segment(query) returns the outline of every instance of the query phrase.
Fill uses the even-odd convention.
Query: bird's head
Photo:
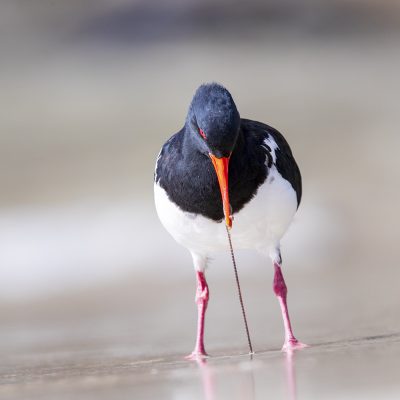
[[[189,110],[186,122],[192,145],[199,151],[209,157],[215,169],[221,192],[226,225],[230,228],[232,227],[232,220],[231,209],[229,201],[228,172],[229,159],[234,148],[240,131],[240,116],[230,93],[222,86],[215,83],[201,85],[197,90],[192,100]]]

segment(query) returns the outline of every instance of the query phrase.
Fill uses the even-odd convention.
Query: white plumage
[[[280,240],[288,228],[297,210],[297,202],[296,193],[290,183],[281,176],[275,165],[276,158],[275,151],[278,147],[271,135],[264,142],[271,150],[271,155],[274,162],[268,172],[267,179],[258,189],[256,194],[238,213],[234,214],[234,222],[231,234],[234,247],[238,249],[253,249],[270,256],[273,262],[279,261],[279,252]],[[155,183],[154,188],[156,210],[163,225],[179,244],[187,248],[191,253],[197,270],[202,271],[206,266],[208,256],[215,252],[229,249],[224,221],[216,222],[201,215],[196,215],[183,211],[174,203],[170,200],[166,192],[159,184]]]

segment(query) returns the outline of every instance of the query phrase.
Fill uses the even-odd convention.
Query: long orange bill
[[[225,222],[227,227],[230,228],[232,227],[232,222],[233,218],[231,214],[230,202],[229,201],[228,178],[228,169],[229,161],[230,157],[226,157],[218,158],[210,153],[209,155],[215,169],[217,176],[219,184],[222,197],[224,215],[225,217]]]

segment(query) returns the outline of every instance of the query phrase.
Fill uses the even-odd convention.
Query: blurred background
[[[202,82],[219,81],[231,91],[242,117],[264,121],[280,130],[289,142],[303,174],[304,196],[295,221],[282,243],[284,270],[289,289],[289,303],[297,336],[310,344],[398,332],[400,325],[398,316],[400,272],[398,258],[400,185],[399,136],[400,114],[400,11],[399,2],[344,0],[324,2],[314,0],[220,1],[68,0],[2,0],[0,8],[0,282],[0,349],[4,369],[22,359],[27,366],[40,354],[54,360],[80,351],[93,358],[98,354],[127,354],[134,359],[190,352],[195,338],[196,309],[194,303],[195,279],[189,253],[177,245],[159,223],[153,204],[153,173],[156,156],[164,141],[182,127],[191,96]],[[272,270],[270,262],[251,252],[237,252],[237,260],[256,350],[279,349],[284,335],[279,308],[272,292]],[[208,271],[211,299],[207,320],[206,343],[211,354],[245,348],[246,344],[229,254],[216,255]]]

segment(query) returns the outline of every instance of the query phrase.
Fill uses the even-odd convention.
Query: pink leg
[[[284,325],[285,333],[285,341],[282,350],[287,351],[306,347],[308,346],[298,341],[293,334],[289,315],[287,305],[287,289],[282,273],[280,265],[276,263],[274,263],[275,272],[273,286],[274,291],[277,297],[280,304]]]
[[[208,302],[209,296],[209,292],[207,283],[205,277],[204,273],[200,271],[196,271],[197,283],[197,287],[195,300],[197,304],[198,310],[198,315],[197,336],[195,348],[193,352],[186,358],[191,359],[195,359],[207,357],[207,354],[204,347],[204,326],[205,314]]]

